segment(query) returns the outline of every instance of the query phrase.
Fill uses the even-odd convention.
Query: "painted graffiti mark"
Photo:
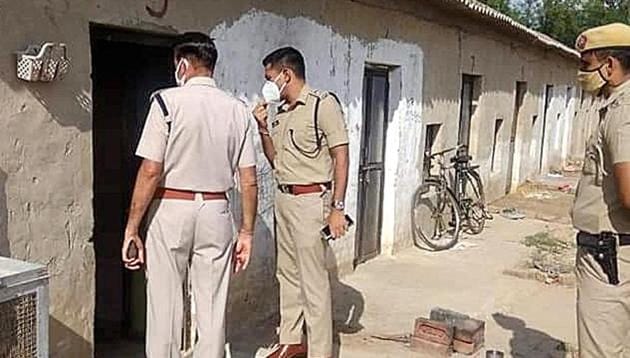
[[[168,9],[168,0],[163,0],[163,4],[161,8],[157,10],[153,9],[151,6],[147,5],[145,8],[148,13],[152,16],[157,18],[161,18],[164,17]]]

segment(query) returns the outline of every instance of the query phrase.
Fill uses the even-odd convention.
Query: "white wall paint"
[[[304,17],[286,18],[264,11],[252,10],[230,24],[222,23],[211,29],[211,36],[215,37],[220,55],[216,76],[219,85],[252,105],[260,99],[259,91],[263,83],[261,59],[269,52],[279,47],[290,45],[301,50],[307,62],[307,80],[312,87],[335,92],[343,103],[350,136],[350,174],[347,198],[348,212],[356,217],[357,208],[358,174],[361,134],[363,124],[362,101],[362,89],[365,62],[389,65],[394,67],[390,80],[390,120],[387,135],[382,241],[383,253],[391,253],[397,238],[406,238],[399,233],[410,230],[408,217],[411,193],[420,180],[418,168],[421,164],[420,154],[422,93],[422,70],[423,52],[418,46],[384,39],[373,42],[366,42],[355,37],[339,35],[330,27]],[[259,146],[259,172],[262,176],[261,189],[261,219],[268,228],[273,227],[272,205],[274,181],[269,167]],[[354,257],[354,231],[345,239],[333,243],[337,263],[341,266],[350,265]]]

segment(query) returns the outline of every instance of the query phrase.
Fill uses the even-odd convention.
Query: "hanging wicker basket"
[[[67,55],[67,49],[65,44],[61,43],[52,43],[48,42],[40,46],[30,46],[24,51],[17,53],[17,75],[19,79],[31,82],[50,82],[62,79],[69,69],[70,65],[70,61]]]

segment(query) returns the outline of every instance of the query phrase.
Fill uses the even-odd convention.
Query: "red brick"
[[[472,354],[479,350],[485,344],[485,322],[473,319],[469,319],[461,321],[456,321],[455,326],[453,343],[453,347],[456,352],[466,354]]]
[[[457,352],[465,354],[472,354],[479,350],[484,345],[485,339],[485,322],[479,320],[473,319],[469,316],[458,312],[440,308],[435,308],[431,310],[430,318],[434,321],[442,322],[454,328],[453,345],[453,349]]]
[[[452,351],[450,343],[449,345],[440,344],[417,337],[413,336],[411,338],[411,350],[417,353],[422,357],[441,358],[450,357]]]
[[[442,345],[449,346],[452,344],[454,333],[453,327],[444,322],[435,321],[423,318],[417,318],[415,324],[413,336],[420,339]]]

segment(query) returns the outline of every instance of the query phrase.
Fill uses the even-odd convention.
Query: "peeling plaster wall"
[[[472,118],[470,151],[475,161],[479,164],[486,189],[487,199],[492,200],[504,195],[509,168],[510,138],[513,122],[516,81],[526,81],[528,89],[517,122],[512,189],[525,181],[549,170],[562,168],[568,156],[568,147],[572,131],[582,131],[582,126],[572,126],[576,91],[571,91],[567,102],[567,87],[576,88],[575,81],[576,62],[560,57],[554,53],[491,37],[462,32],[457,42],[460,49],[459,65],[462,73],[481,75],[481,89],[478,107]],[[425,118],[430,118],[427,112],[438,112],[437,116],[450,113],[451,117],[445,124],[445,134],[458,130],[458,110],[452,102],[425,109]],[[544,143],[542,143],[544,93],[546,84],[554,85],[554,89],[546,120]],[[444,146],[456,145],[457,136],[442,138]],[[495,142],[494,133],[496,119],[504,120]],[[542,170],[538,170],[542,145],[544,146]],[[492,171],[492,147],[495,146],[495,163]],[[425,98],[431,98],[431,94],[425,92]],[[460,78],[451,80],[459,84]],[[538,117],[535,123],[531,119]]]
[[[403,230],[402,225],[408,225],[407,215],[401,214],[410,212],[407,194],[420,180],[416,165],[421,130],[422,51],[418,46],[390,40],[368,42],[354,36],[339,35],[331,28],[304,17],[286,18],[264,11],[251,11],[230,24],[220,23],[210,33],[217,41],[219,51],[225,59],[240,59],[230,62],[231,66],[221,66],[215,76],[219,83],[252,106],[260,99],[258,94],[263,83],[261,59],[269,52],[277,47],[290,45],[302,50],[307,63],[307,80],[312,87],[332,90],[338,95],[343,105],[349,130],[351,161],[347,200],[349,213],[356,218],[357,205],[359,157],[362,128],[362,85],[365,62],[396,66],[390,79],[392,90],[388,131],[387,135],[382,249],[384,253],[392,253],[397,230]],[[260,203],[260,227],[273,229],[273,196],[275,184],[270,167],[262,154],[258,163],[261,190]],[[354,229],[345,239],[332,243],[334,256],[330,257],[329,266],[337,273],[351,272],[355,250]],[[264,263],[254,267],[255,277],[273,277],[272,262],[274,244],[271,235],[259,235],[257,239],[257,254]],[[257,292],[265,289],[264,284],[250,280],[246,283],[233,285],[233,297],[255,297]],[[238,41],[247,36],[250,42]],[[259,302],[255,306],[264,306],[265,302]],[[272,230],[261,230],[270,234]],[[258,144],[260,154],[263,148]]]
[[[0,253],[47,264],[51,274],[51,350],[53,357],[90,357],[93,347],[94,285],[94,252],[90,240],[92,233],[92,168],[90,51],[89,22],[157,32],[208,31],[216,37],[220,53],[217,77],[219,84],[250,103],[256,100],[262,80],[260,60],[265,53],[281,45],[299,46],[307,60],[309,81],[313,87],[334,90],[343,100],[351,137],[351,176],[347,200],[351,214],[356,214],[359,141],[362,125],[362,78],[365,61],[393,65],[390,123],[388,127],[382,251],[386,254],[411,244],[409,209],[412,193],[421,180],[423,129],[427,123],[443,123],[436,147],[455,145],[458,124],[461,72],[478,74],[484,77],[479,106],[472,123],[471,151],[481,166],[490,199],[501,195],[505,186],[507,155],[501,155],[500,171],[489,171],[494,121],[499,117],[505,119],[498,143],[499,152],[506,153],[512,117],[515,80],[527,80],[529,89],[518,123],[514,183],[519,183],[537,173],[541,119],[532,127],[531,116],[540,113],[544,84],[554,84],[559,90],[554,94],[553,111],[562,112],[559,122],[554,113],[547,119],[550,124],[545,168],[552,168],[581,149],[567,140],[580,137],[581,126],[572,122],[573,111],[564,106],[562,86],[574,86],[575,63],[552,52],[535,48],[468,17],[446,11],[416,0],[342,0],[300,1],[266,0],[171,1],[163,19],[151,17],[144,6],[160,7],[164,0],[129,1],[121,0],[38,0],[23,2],[3,2],[0,17],[3,34],[0,43],[5,55],[0,63],[0,89],[2,128],[0,135]],[[234,329],[250,325],[252,317],[262,319],[272,314],[278,301],[273,274],[274,254],[271,202],[274,188],[269,169],[261,154],[259,161],[261,180],[261,205],[254,261],[248,273],[234,280],[230,308]],[[48,84],[29,84],[16,80],[13,52],[44,41],[67,42],[72,60],[72,69],[63,82]],[[354,254],[353,235],[334,244],[335,262],[343,270],[349,270]]]
[[[355,36],[343,36],[334,32],[332,28],[303,17],[287,19],[267,12],[252,11],[228,26],[222,23],[212,30],[211,35],[217,39],[220,53],[229,58],[240,59],[230,66],[222,67],[216,75],[219,82],[252,105],[259,97],[260,88],[263,84],[261,59],[271,50],[281,46],[294,46],[302,50],[307,63],[307,80],[313,88],[334,90],[343,104],[350,135],[351,168],[347,200],[350,213],[356,217],[359,161],[362,124],[362,85],[365,62],[392,66],[398,74],[390,76],[392,99],[387,140],[383,239],[383,252],[391,252],[393,247],[396,225],[401,224],[394,220],[398,209],[409,212],[409,207],[398,202],[401,186],[406,192],[420,181],[416,167],[421,129],[422,51],[418,46],[390,40],[381,40],[374,42],[363,41]],[[348,270],[354,258],[354,241],[349,238],[354,236],[351,232],[348,239],[333,243],[337,264],[343,272]],[[272,189],[264,187],[261,203],[265,222],[271,225],[272,219],[271,207]],[[258,170],[263,173],[270,173],[269,165],[261,155]],[[263,186],[274,186],[270,175],[268,180],[263,180]],[[248,36],[252,41],[247,43],[238,40]]]

